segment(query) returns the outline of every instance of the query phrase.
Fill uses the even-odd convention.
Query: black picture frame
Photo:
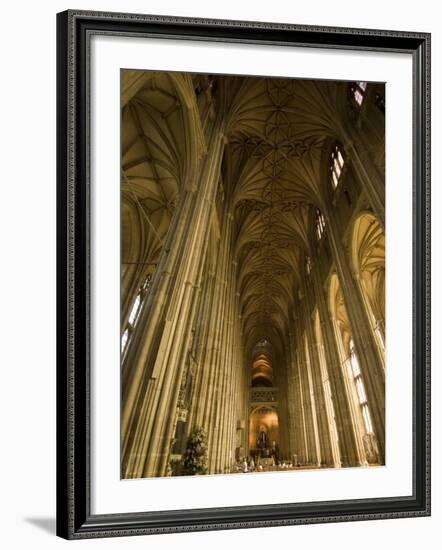
[[[57,535],[69,539],[256,527],[423,516],[430,515],[430,35],[426,33],[323,27],[237,21],[230,21],[68,10],[57,15],[57,342]],[[235,507],[92,515],[90,509],[90,355],[89,223],[90,219],[88,157],[89,137],[88,76],[90,55],[89,42],[93,34],[161,37],[200,40],[406,53],[413,57],[413,385],[413,496],[403,497],[245,506]]]

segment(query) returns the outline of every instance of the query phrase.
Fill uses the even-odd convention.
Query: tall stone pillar
[[[288,337],[287,346],[288,365],[287,370],[287,391],[289,434],[289,445],[291,458],[296,454],[298,455],[298,443],[299,433],[298,435],[299,418],[297,414],[298,399],[295,382],[295,370],[294,359],[292,351],[293,345],[291,341],[292,339],[292,334],[290,330]]]
[[[304,393],[304,401],[307,405],[306,413],[307,423],[312,427],[308,430],[307,437],[309,444],[310,464],[320,466],[322,461],[320,439],[318,416],[318,410],[312,374],[312,366],[307,337],[303,341],[304,352],[304,367],[306,374],[305,381],[303,385]]]
[[[196,328],[194,343],[192,350],[197,366],[197,370],[193,387],[191,402],[187,418],[187,436],[193,427],[200,426],[196,419],[202,410],[207,389],[204,384],[208,374],[203,361],[208,343],[209,336],[210,322],[213,315],[212,307],[214,306],[215,294],[215,273],[210,266],[210,270],[206,274],[203,293],[202,305]]]
[[[236,304],[237,295],[236,290],[236,273],[237,263],[231,260],[229,264],[228,283],[228,305],[226,313],[227,327],[224,349],[221,360],[225,364],[226,378],[225,391],[223,394],[223,401],[222,410],[227,411],[222,419],[222,428],[219,471],[224,472],[229,469],[233,457],[232,450],[232,443],[236,430],[235,400],[238,389],[237,384],[237,374],[235,367],[235,322],[237,309]],[[232,249],[230,245],[230,258]]]
[[[314,397],[311,378],[310,359],[307,355],[308,350],[305,345],[304,332],[301,332],[298,319],[295,319],[295,325],[297,325],[296,336],[296,350],[298,369],[300,392],[301,396],[304,433],[306,444],[306,456],[305,458],[306,464],[315,465],[320,465],[320,450],[317,445],[318,439],[318,431],[316,419]]]
[[[219,254],[218,261],[215,267],[215,271],[210,274],[210,278],[208,284],[204,317],[200,320],[198,338],[196,343],[195,352],[199,368],[193,396],[189,419],[189,428],[196,427],[203,427],[207,433],[208,427],[207,417],[208,415],[208,409],[212,400],[213,385],[212,381],[215,373],[211,367],[210,358],[213,352],[214,332],[214,328],[218,318],[220,307],[220,279],[219,275],[220,265]]]
[[[289,354],[284,353],[285,349],[281,354],[281,358],[276,361],[285,367],[278,374],[278,379],[277,383],[279,396],[278,397],[278,406],[279,430],[279,450],[280,460],[284,461],[292,458],[290,435],[291,427],[291,420],[293,416],[290,412],[290,402],[288,382],[289,381],[290,359]]]
[[[171,412],[175,413],[182,367],[179,360],[189,341],[190,320],[192,315],[196,290],[199,286],[211,219],[212,207],[218,184],[224,143],[222,113],[218,114],[210,135],[207,153],[203,161],[198,182],[189,182],[176,210],[153,285],[139,323],[143,328],[131,344],[127,359],[131,372],[127,373],[124,391],[122,418],[123,470],[125,477],[146,477],[164,474],[164,455],[168,455],[171,441],[165,439]]]
[[[227,281],[230,260],[229,254],[231,217],[225,207],[221,223],[222,229],[221,233],[222,237],[214,253],[216,257],[216,264],[207,290],[206,303],[204,310],[204,317],[200,322],[195,347],[195,353],[199,366],[189,419],[189,429],[200,425],[206,430],[208,437],[209,465],[209,473],[214,473],[215,463],[218,454],[220,430],[216,422],[216,407],[220,405],[218,395],[223,395],[221,386],[227,382],[224,378],[227,339],[229,334],[228,327],[224,325],[228,320],[227,306],[228,302],[228,292],[231,286]]]
[[[306,287],[304,290],[304,297],[301,302],[305,321],[305,328],[311,368],[313,386],[316,406],[315,406],[319,436],[319,442],[321,453],[321,465],[326,466],[335,466],[333,454],[330,427],[330,421],[327,415],[327,411],[324,388],[322,380],[322,376],[315,335],[313,333],[312,319],[311,315],[312,311],[311,303],[309,297],[309,292]]]
[[[360,437],[352,406],[351,395],[348,386],[348,381],[341,364],[341,360],[331,319],[328,304],[328,292],[324,290],[318,269],[314,265],[311,275],[313,279],[319,314],[325,356],[328,370],[337,431],[341,465],[345,467],[362,465],[364,453],[362,441]]]
[[[232,384],[231,388],[232,394],[230,418],[231,417],[229,441],[228,448],[229,448],[228,463],[230,468],[235,460],[235,451],[238,441],[238,432],[244,436],[244,428],[238,428],[238,421],[242,427],[245,422],[245,418],[242,413],[241,408],[242,401],[247,391],[243,384],[243,364],[241,360],[242,349],[240,339],[240,330],[238,313],[239,311],[239,293],[235,291],[232,318]],[[235,278],[235,290],[236,288],[236,261],[234,267],[233,274]]]
[[[288,390],[289,402],[290,406],[289,410],[291,430],[290,429],[291,440],[290,442],[292,455],[296,455],[297,462],[303,464],[307,462],[307,445],[301,386],[298,362],[295,344],[295,340],[296,336],[294,331],[289,330],[289,346],[290,364]]]
[[[221,268],[221,277],[222,291],[219,315],[215,326],[214,343],[214,353],[212,354],[211,367],[213,371],[213,392],[211,402],[211,408],[208,419],[209,433],[209,471],[219,472],[221,466],[224,414],[224,410],[229,365],[226,364],[226,344],[229,339],[229,306],[236,289],[231,283],[230,273],[232,264],[231,253],[231,241],[233,225],[233,217],[230,211],[226,207],[223,220],[220,257],[222,261]]]
[[[329,241],[346,307],[358,359],[366,391],[374,428],[378,443],[381,461],[385,455],[385,379],[384,360],[379,351],[360,291],[359,287],[350,268],[349,259],[340,236],[339,228],[334,211],[330,210],[327,217]]]
[[[232,348],[233,342],[233,315],[234,299],[236,287],[231,256],[231,241],[228,245],[229,255],[226,283],[226,307],[224,317],[224,321],[222,345],[219,363],[217,368],[223,371],[223,380],[220,404],[220,416],[219,420],[220,430],[218,441],[217,461],[216,468],[220,473],[224,473],[228,462],[228,457],[229,451],[228,442],[232,419],[232,410],[231,405],[233,398],[232,381],[233,383],[233,374],[232,370],[233,360]]]

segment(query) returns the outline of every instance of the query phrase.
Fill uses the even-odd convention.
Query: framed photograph
[[[57,14],[58,333],[57,372],[57,535],[69,539],[421,516],[430,515],[430,34],[76,11]]]

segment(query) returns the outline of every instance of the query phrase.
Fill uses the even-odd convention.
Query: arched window
[[[123,333],[121,340],[121,353],[123,353],[127,344],[127,343],[129,336],[129,331],[127,327]]]
[[[361,106],[365,98],[367,89],[367,82],[362,81],[359,81],[352,83],[350,89],[354,99],[359,106]]]
[[[139,314],[141,302],[141,292],[139,292],[136,297],[131,310],[128,321],[129,325],[133,327],[135,324],[137,320]]]
[[[332,185],[335,190],[339,182],[342,172],[344,165],[344,158],[341,147],[337,143],[332,152],[330,160],[330,164],[329,168]]]
[[[349,343],[350,351],[350,363],[353,377],[355,384],[360,406],[362,411],[362,413],[365,429],[367,434],[373,434],[373,428],[364,385],[362,378],[358,359],[355,350],[352,338]]]
[[[322,238],[325,228],[326,224],[325,219],[322,213],[319,209],[316,209],[316,232],[318,240]]]
[[[124,354],[131,337],[135,328],[141,312],[142,306],[149,291],[151,284],[152,279],[152,275],[148,274],[145,279],[138,292],[133,303],[128,319],[125,329],[122,334],[121,341],[121,353]]]

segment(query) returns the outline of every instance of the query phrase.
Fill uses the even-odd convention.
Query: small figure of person
[[[267,435],[265,431],[265,427],[261,425],[260,430],[260,432],[258,436],[257,442],[257,446],[260,450],[261,452],[261,456],[264,456],[264,450],[267,449]]]
[[[278,465],[279,461],[279,450],[277,444],[276,446],[276,441],[272,441],[272,446],[270,451],[270,455],[272,456],[274,460],[276,465]]]

